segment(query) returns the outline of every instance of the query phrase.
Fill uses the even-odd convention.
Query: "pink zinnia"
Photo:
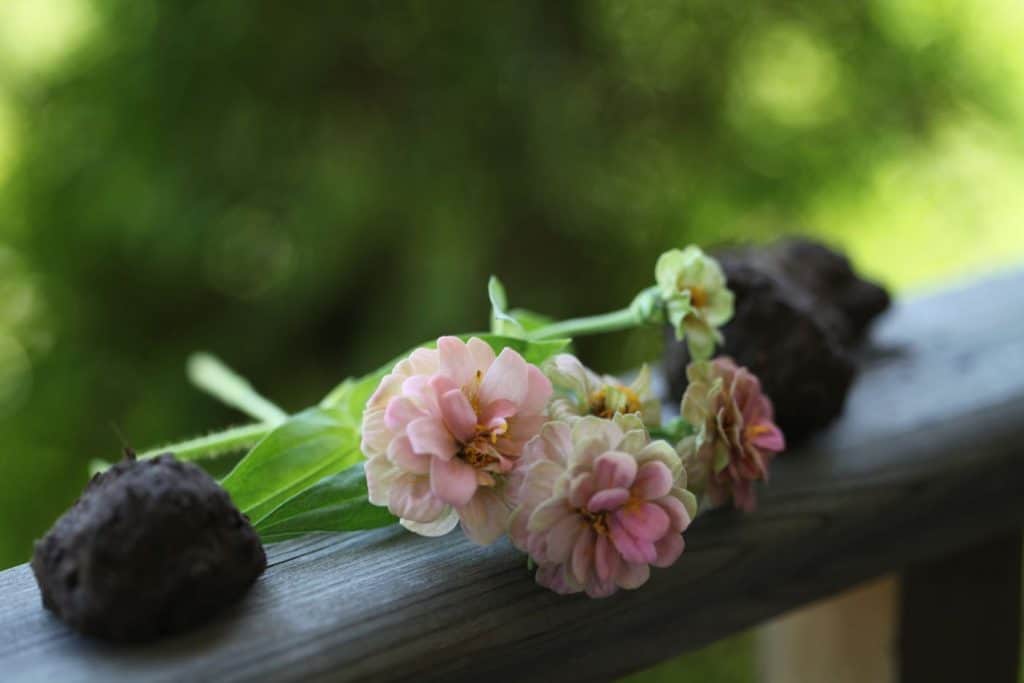
[[[363,418],[362,443],[370,502],[387,507],[410,530],[430,537],[447,533],[461,520],[464,531],[475,542],[485,544],[495,541],[505,530],[509,511],[504,492],[504,476],[512,470],[526,442],[537,434],[545,420],[545,407],[553,389],[547,377],[511,348],[504,348],[498,357],[487,343],[474,337],[466,344],[456,337],[440,337],[436,349],[418,349],[400,363],[383,380],[368,403]]]
[[[696,511],[696,499],[685,487],[685,474],[675,450],[663,441],[651,442],[638,415],[619,415],[613,420],[587,416],[570,423],[548,422],[539,436],[527,444],[519,466],[509,482],[517,506],[510,521],[510,535],[514,544],[537,562],[536,582],[559,593],[585,592],[592,597],[606,597],[620,588],[636,589],[648,580],[651,566],[666,567],[674,563],[684,550],[683,533]]]
[[[784,435],[775,423],[772,403],[763,392],[758,378],[744,367],[738,367],[731,358],[721,357],[709,362],[692,363],[687,370],[689,384],[682,401],[681,410],[683,418],[697,430],[695,435],[685,438],[677,448],[695,483],[703,483],[711,503],[717,506],[732,500],[737,508],[750,512],[756,508],[755,481],[767,479],[769,466],[775,455],[785,449]]]

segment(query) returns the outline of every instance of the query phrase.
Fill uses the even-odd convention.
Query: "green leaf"
[[[390,372],[397,360],[371,373],[360,378],[349,378],[345,380],[321,401],[320,407],[331,411],[339,421],[358,431],[361,426],[362,414],[368,401],[384,376]]]
[[[340,411],[318,408],[307,410],[289,419],[265,437],[223,480],[222,484],[240,510],[257,523],[282,503],[327,476],[335,474],[360,461],[359,431],[351,425],[350,417]]]
[[[695,429],[681,417],[677,417],[658,427],[653,427],[649,428],[649,432],[652,439],[662,439],[667,441],[671,444],[676,444],[684,438],[695,433]]]
[[[459,335],[466,339],[475,335],[486,342],[498,353],[506,347],[512,348],[521,354],[528,363],[539,365],[549,358],[565,350],[571,342],[569,338],[534,341],[513,337],[490,334],[478,334],[474,335]]]
[[[356,464],[341,472],[323,479],[311,487],[289,499],[257,523],[256,529],[266,543],[274,542],[313,532],[340,532],[372,529],[394,524],[399,520],[385,509],[369,503],[365,474],[362,464]]]
[[[489,280],[488,287],[488,293],[491,306],[491,328],[494,333],[508,335],[520,335],[525,331],[522,325],[512,316],[507,311],[507,297],[504,287],[498,278],[492,275]]]

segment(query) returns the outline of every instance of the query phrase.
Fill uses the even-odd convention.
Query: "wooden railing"
[[[533,585],[524,558],[504,542],[480,549],[456,533],[440,539],[419,538],[395,528],[351,535],[311,537],[270,547],[270,568],[243,603],[207,628],[145,647],[116,648],[77,637],[43,609],[30,570],[24,565],[0,573],[0,679],[5,681],[270,680],[428,680],[505,681],[606,680],[647,667],[883,573],[904,572],[901,651],[903,680],[1015,681],[1018,658],[1020,605],[1020,535],[1024,512],[1024,272],[898,303],[878,324],[844,416],[830,431],[778,460],[757,512],[746,516],[725,510],[703,514],[686,533],[687,551],[673,568],[655,571],[646,587],[602,600],[558,596]]]

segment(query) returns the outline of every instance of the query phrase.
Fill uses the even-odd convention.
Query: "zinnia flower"
[[[722,344],[722,336],[718,328],[730,320],[733,314],[734,295],[726,286],[726,279],[719,264],[696,246],[690,246],[683,250],[674,249],[663,253],[657,261],[655,273],[659,291],[665,304],[668,321],[675,330],[678,341],[686,339],[690,353],[694,360],[707,360],[713,355],[715,344]]]
[[[543,368],[555,388],[555,396],[548,407],[552,419],[568,419],[590,415],[611,419],[617,413],[625,414],[638,413],[647,427],[660,425],[661,408],[659,399],[651,392],[651,376],[649,368],[644,365],[635,379],[628,387],[610,375],[600,376],[586,367],[572,354],[559,354],[545,363]]]
[[[685,488],[686,476],[676,452],[664,441],[651,442],[638,416],[621,414],[610,420],[587,416],[572,422],[549,422],[527,446],[509,485],[517,505],[510,520],[510,535],[515,546],[528,553],[537,565],[536,582],[561,594],[585,591],[591,597],[607,597],[619,588],[634,589],[647,582],[651,566],[668,567],[678,559],[684,549],[682,534],[696,512],[696,498]]]
[[[498,357],[487,343],[474,337],[467,343],[451,336],[439,338],[436,349],[417,349],[384,378],[367,405],[363,418],[362,449],[368,460],[365,466],[370,502],[387,507],[410,530],[431,537],[449,532],[460,519],[466,535],[479,544],[494,542],[505,530],[510,509],[503,490],[505,476],[512,470],[526,442],[537,434],[546,419],[545,408],[552,391],[550,382],[537,367],[527,363],[514,349],[504,348]]]
[[[772,403],[763,393],[758,378],[745,368],[737,366],[731,358],[721,357],[711,362],[692,363],[687,369],[689,384],[682,401],[681,415],[698,431],[680,442],[677,448],[694,483],[705,485],[710,501],[715,505],[726,503],[731,498],[737,508],[751,512],[756,506],[755,480],[767,479],[769,465],[774,456],[785,449],[784,433],[775,425]]]

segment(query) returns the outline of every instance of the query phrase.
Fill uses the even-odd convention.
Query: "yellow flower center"
[[[590,413],[601,418],[610,419],[615,415],[616,410],[612,407],[608,405],[606,389],[602,388],[601,390],[592,393],[589,399]],[[624,414],[628,414],[642,411],[642,404],[636,393],[628,387],[620,385],[615,388],[627,397],[626,404],[624,409],[618,411]]]
[[[707,291],[703,288],[699,286],[693,286],[688,288],[690,293],[691,303],[695,308],[703,308],[707,305],[709,298]]]
[[[584,508],[579,508],[577,511],[585,523],[592,528],[600,535],[608,535],[609,531],[607,521],[607,512],[603,511],[594,513],[589,511]]]

